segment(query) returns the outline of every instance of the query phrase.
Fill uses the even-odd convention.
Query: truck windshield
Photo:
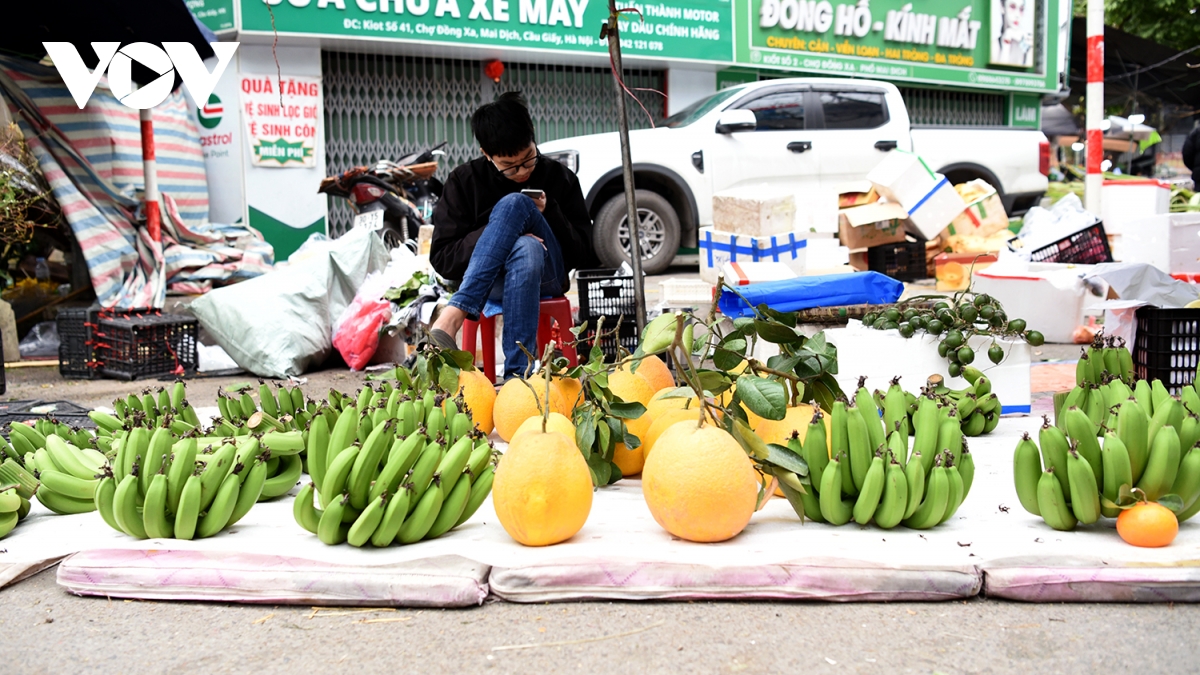
[[[734,87],[717,92],[690,105],[665,120],[663,125],[669,128],[678,128],[688,126],[702,117],[722,103],[742,91],[742,87]]]

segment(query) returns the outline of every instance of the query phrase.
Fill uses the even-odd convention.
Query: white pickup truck
[[[712,224],[712,194],[744,184],[779,183],[794,187],[799,192],[833,189],[850,181],[862,180],[886,152],[896,148],[913,151],[956,184],[981,177],[999,190],[1008,213],[1019,213],[1036,204],[1048,187],[1049,145],[1041,131],[994,127],[912,127],[900,91],[891,83],[867,80],[792,78],[758,82],[725,89],[703,99],[667,119],[660,128],[631,131],[631,152],[635,172],[644,270],[659,273],[672,263],[680,247],[695,248],[698,228]],[[604,265],[617,266],[629,257],[629,241],[618,134],[608,133],[555,140],[539,145],[543,154],[563,162],[577,174],[594,222],[596,251]]]

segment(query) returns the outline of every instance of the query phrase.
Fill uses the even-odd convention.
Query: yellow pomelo
[[[492,496],[495,512],[503,527],[514,540],[526,546],[546,546],[564,541],[575,535],[585,524],[592,504],[593,490],[591,474],[574,441],[561,433],[532,431],[515,438],[499,461],[495,474]]]
[[[546,432],[556,432],[564,434],[574,441],[575,437],[575,428],[570,419],[557,412],[551,412],[547,421],[546,428]],[[522,423],[514,433],[512,438],[515,439],[525,433],[534,430],[541,431],[542,427],[542,417],[538,415],[529,418]]]
[[[542,412],[542,405],[545,399],[545,381],[535,377],[527,382],[514,378],[504,384],[497,395],[493,409],[493,417],[496,431],[504,441],[510,441],[516,431],[524,421],[531,417],[540,416]],[[558,388],[551,386],[550,391],[550,411],[569,414]]]

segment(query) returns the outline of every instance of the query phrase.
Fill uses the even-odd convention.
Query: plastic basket
[[[1097,264],[1113,261],[1105,230],[1102,223],[1098,223],[1048,245],[1035,250],[1029,255],[1032,262],[1086,264]]]
[[[868,269],[884,274],[900,281],[913,281],[927,278],[928,274],[925,251],[925,242],[911,242],[905,241],[868,248]]]
[[[671,278],[661,282],[662,303],[664,307],[679,308],[696,308],[710,305],[713,298],[713,285],[699,279],[681,279]]]
[[[94,344],[100,372],[107,377],[129,380],[195,371],[197,366],[197,339],[198,323],[196,319],[175,315],[146,314],[111,318],[101,318],[94,334]]]
[[[621,315],[633,320],[636,309],[636,302],[633,275],[618,275],[616,269],[595,269],[593,270],[579,270],[577,274],[577,286],[579,293],[580,321],[606,316],[614,320]]]
[[[94,332],[100,319],[110,317],[138,316],[154,311],[150,309],[113,310],[94,307],[67,307],[59,309],[56,318],[56,326],[60,341],[59,353],[60,375],[67,379],[95,379],[101,377],[94,345]]]
[[[1137,331],[1133,351],[1136,377],[1143,379],[1160,379],[1171,394],[1178,394],[1183,386],[1193,383],[1200,358],[1200,309],[1163,309],[1146,306],[1136,310]]]
[[[76,428],[95,428],[96,424],[87,416],[90,409],[68,401],[22,400],[6,402],[0,409],[0,426],[7,428],[12,422],[17,421],[23,422],[42,418],[53,419]]]

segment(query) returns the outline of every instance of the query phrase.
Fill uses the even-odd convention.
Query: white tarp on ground
[[[96,514],[51,517],[35,503],[35,511],[1,544],[0,581],[4,565],[42,567],[75,551],[92,551],[62,562],[59,581],[72,592],[117,596],[261,602],[388,604],[462,604],[489,591],[502,598],[525,602],[588,598],[637,599],[684,598],[779,598],[844,600],[934,600],[974,596],[985,585],[989,595],[1027,600],[1200,600],[1200,524],[1185,524],[1172,547],[1141,550],[1122,543],[1109,520],[1071,533],[1058,533],[1021,509],[1012,486],[1011,453],[1021,431],[1036,431],[1040,419],[1004,419],[993,436],[970,440],[978,471],[971,494],[952,522],[926,532],[800,523],[785,500],[774,498],[741,535],[726,543],[705,545],[676,540],[656,525],[647,509],[636,480],[597,492],[588,524],[571,541],[548,548],[525,548],[513,542],[501,528],[488,501],[468,524],[435,541],[383,550],[324,546],[293,522],[291,499],[257,505],[235,529],[204,541],[134,541],[109,529]]]

